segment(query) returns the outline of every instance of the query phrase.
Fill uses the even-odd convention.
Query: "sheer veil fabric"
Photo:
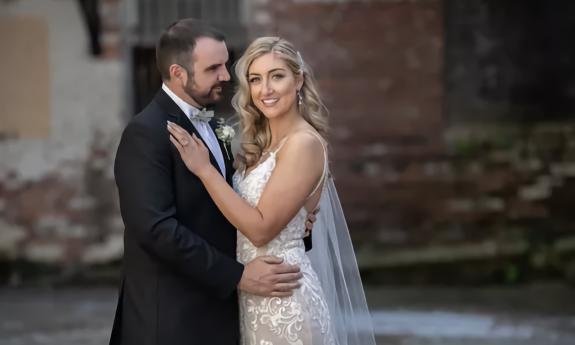
[[[372,321],[367,304],[355,255],[346,221],[332,176],[329,174],[324,183],[323,189],[319,204],[320,209],[312,232],[313,248],[308,254],[313,268],[318,275],[328,306],[337,345],[376,345]]]

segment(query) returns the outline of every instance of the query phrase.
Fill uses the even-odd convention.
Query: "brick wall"
[[[364,268],[391,269],[386,276],[411,275],[400,267],[423,267],[423,281],[516,280],[526,276],[565,274],[573,280],[573,231],[575,219],[568,211],[575,179],[572,124],[534,123],[521,122],[521,113],[510,115],[511,121],[482,126],[473,121],[465,122],[465,111],[458,114],[458,127],[445,117],[444,101],[454,104],[476,101],[475,97],[460,97],[469,85],[480,85],[482,79],[467,78],[460,88],[445,89],[445,76],[459,76],[459,66],[473,60],[454,60],[452,53],[450,65],[444,65],[444,52],[463,52],[469,43],[452,39],[446,48],[446,32],[457,33],[459,20],[455,7],[472,16],[481,16],[456,0],[446,3],[442,0],[304,1],[254,1],[252,36],[279,35],[292,41],[315,71],[325,100],[331,112],[332,168],[355,243],[359,249],[359,258]],[[436,275],[429,265],[452,264],[458,266],[448,274]],[[497,96],[510,102],[512,95],[503,93]],[[471,271],[466,263],[475,262]],[[447,4],[452,12],[444,13]],[[496,1],[485,1],[496,7]],[[512,68],[504,73],[514,74]]]
[[[442,77],[443,27],[442,0],[424,1],[350,1],[344,2],[302,1],[262,2],[254,8],[255,25],[252,29],[252,37],[260,35],[279,35],[293,42],[313,69],[318,80],[325,101],[331,113],[333,168],[350,224],[356,237],[389,236],[405,238],[410,226],[431,209],[422,210],[422,197],[428,198],[427,187],[421,176],[420,160],[440,155],[442,151]]]
[[[448,98],[444,86],[444,45],[444,0],[294,1],[251,0],[248,7],[249,36],[279,35],[293,42],[316,74],[321,92],[331,114],[332,131],[330,135],[332,168],[353,236],[360,249],[360,261],[364,267],[401,267],[420,264],[515,256],[535,269],[557,270],[563,264],[574,278],[575,264],[565,264],[574,251],[575,241],[568,237],[575,225],[572,207],[575,188],[575,129],[569,124],[525,124],[518,122],[495,127],[447,126],[443,101]],[[111,169],[117,140],[125,119],[132,114],[122,114],[127,73],[119,59],[122,43],[118,0],[101,0],[103,54],[99,59],[88,56],[85,31],[74,1],[22,0],[1,5],[14,13],[44,16],[50,26],[53,117],[49,139],[36,141],[8,138],[0,142],[0,262],[6,258],[53,263],[67,269],[116,260],[122,255],[122,226]],[[497,262],[496,269],[507,269],[510,264]],[[6,276],[0,263],[0,282]],[[510,276],[518,276],[513,265]]]

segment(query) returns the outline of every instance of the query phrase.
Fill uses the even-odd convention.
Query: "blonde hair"
[[[316,82],[309,67],[304,63],[300,53],[287,40],[277,37],[261,37],[252,42],[235,65],[235,72],[238,79],[238,88],[232,99],[232,104],[240,119],[241,139],[241,148],[236,160],[236,168],[241,169],[252,166],[259,161],[265,148],[271,144],[271,133],[267,119],[254,104],[251,97],[248,79],[248,71],[254,60],[269,53],[273,53],[282,59],[294,74],[303,76],[303,84],[300,90],[302,100],[299,110],[300,114],[321,136],[326,137],[328,128],[327,119],[327,110],[321,100],[316,87]]]

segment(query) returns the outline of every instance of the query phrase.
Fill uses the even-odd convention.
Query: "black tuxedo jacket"
[[[177,151],[170,141],[166,126],[168,119],[200,137],[189,120],[164,91],[160,90],[150,104],[130,121],[123,133],[116,157],[114,171],[119,193],[121,212],[125,226],[123,271],[119,299],[110,344],[137,345],[230,345],[238,343],[239,336],[238,305],[236,288],[244,268],[236,260],[236,230],[219,211],[199,179],[186,168]],[[222,146],[227,175],[226,179],[231,183],[233,167]],[[218,167],[215,158],[211,156],[212,165]]]

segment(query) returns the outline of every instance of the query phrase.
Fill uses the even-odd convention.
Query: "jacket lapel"
[[[216,121],[213,120],[209,122],[210,126],[216,135],[217,140],[224,159],[226,170],[226,179],[228,183],[232,184],[232,178],[234,171],[234,158],[231,149],[231,145],[225,143],[217,137],[216,128]]]

